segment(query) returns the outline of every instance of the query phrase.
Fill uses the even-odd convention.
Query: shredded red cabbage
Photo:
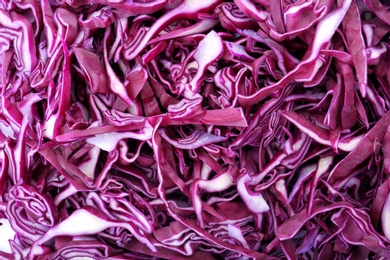
[[[390,5],[388,1],[372,0],[271,1],[261,0],[91,0],[3,0],[0,6],[0,259],[7,259],[273,259],[390,259]]]

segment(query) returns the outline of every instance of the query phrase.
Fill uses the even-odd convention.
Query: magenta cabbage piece
[[[388,1],[372,0],[271,1],[259,0],[107,0],[82,1],[62,0],[5,0],[0,3],[0,259],[285,259],[390,259],[390,5]]]

